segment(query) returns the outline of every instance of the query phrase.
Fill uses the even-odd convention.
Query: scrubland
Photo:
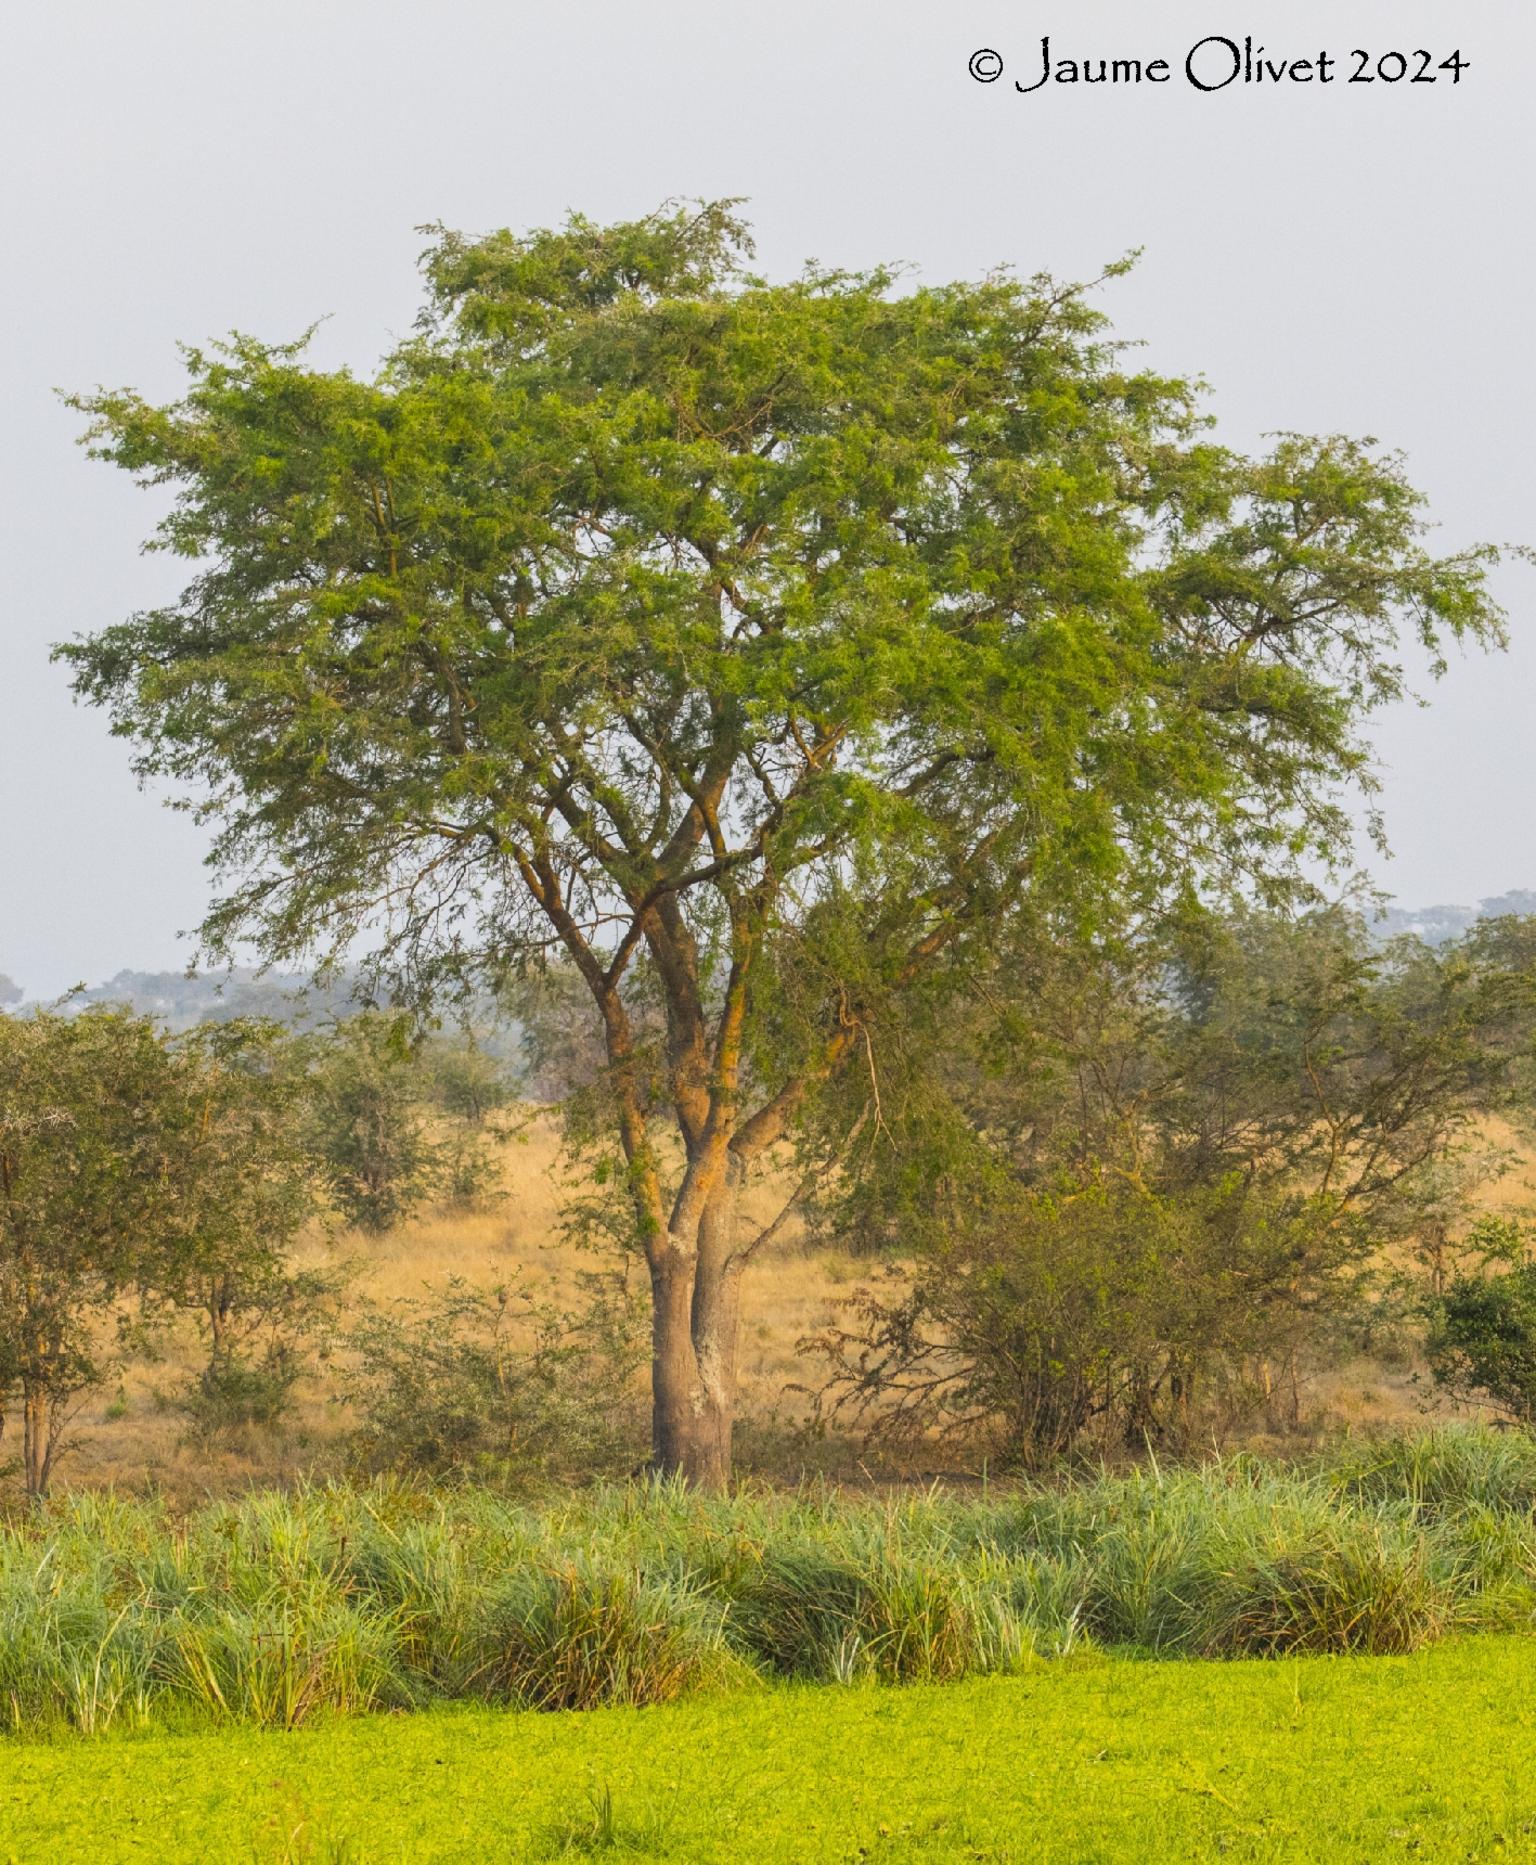
[[[172,1399],[200,1364],[196,1332],[184,1320],[78,1407],[60,1480],[71,1486],[156,1491],[184,1504],[264,1483],[343,1473],[351,1418],[335,1363],[321,1362],[298,1388],[288,1422],[213,1444],[195,1439]],[[602,1264],[565,1237],[560,1218],[569,1193],[554,1116],[534,1110],[500,1146],[500,1194],[475,1209],[434,1208],[379,1237],[315,1226],[301,1245],[299,1265],[346,1269],[348,1312],[440,1291],[453,1276],[479,1288],[514,1283],[566,1303],[579,1300],[580,1277]],[[798,1345],[836,1318],[853,1290],[901,1273],[901,1267],[853,1255],[791,1223],[747,1280],[741,1353],[742,1409],[737,1459],[749,1473],[793,1480],[806,1473],[831,1474],[855,1483],[898,1476],[976,1475],[983,1465],[961,1447],[935,1445],[897,1464],[857,1439],[819,1440],[804,1430],[817,1371]],[[1432,1389],[1410,1350],[1303,1369],[1299,1420],[1289,1415],[1290,1394],[1212,1450],[1247,1445],[1285,1453],[1301,1440],[1316,1441],[1336,1432],[1418,1429],[1429,1419],[1456,1416],[1456,1408]],[[1480,1209],[1519,1213],[1536,1198],[1536,1161],[1517,1151],[1513,1168],[1481,1193]],[[746,1217],[763,1219],[779,1210],[788,1181],[769,1177],[748,1193]],[[636,1460],[645,1443],[643,1378],[636,1383]]]

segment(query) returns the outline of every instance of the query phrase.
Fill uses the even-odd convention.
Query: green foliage
[[[250,1272],[228,1280],[221,1290],[222,1316],[207,1364],[190,1381],[177,1400],[197,1440],[212,1441],[238,1434],[249,1427],[272,1428],[287,1416],[294,1387],[308,1370],[312,1348],[327,1350],[336,1325],[343,1278],[338,1274],[311,1270],[289,1270],[273,1264],[265,1273]]]
[[[60,1450],[70,1401],[104,1376],[103,1330],[137,1296],[152,1311],[172,1304],[205,1310],[217,1339],[219,1321],[249,1305],[248,1289],[270,1279],[308,1207],[303,1165],[292,1135],[290,1089],[273,1061],[275,1034],[265,1025],[231,1024],[167,1040],[148,1018],[90,1007],[74,1015],[53,1011],[0,1020],[0,1392],[19,1385],[23,1401],[23,1467],[29,1492],[45,1491]]]
[[[506,1136],[511,1089],[505,1068],[467,1033],[415,1043],[405,1018],[380,1011],[365,1011],[332,1025],[325,1034],[302,1043],[310,1068],[305,1088],[309,1117],[309,1148],[335,1205],[348,1222],[376,1235],[400,1223],[433,1197],[460,1205],[485,1203],[498,1195],[498,1170],[492,1142]]]
[[[424,318],[371,378],[310,368],[301,342],[189,348],[185,395],[164,407],[122,390],[79,398],[93,452],[171,495],[154,544],[199,566],[180,599],[61,648],[80,692],[136,744],[138,770],[214,800],[215,862],[232,884],[203,929],[215,953],[249,939],[276,961],[373,931],[379,969],[418,998],[563,951],[588,992],[636,1243],[649,1254],[658,1309],[658,1454],[717,1482],[724,1469],[737,1278],[755,1244],[726,1221],[727,1192],[792,1126],[810,1086],[868,1059],[872,1017],[934,974],[980,964],[1005,928],[1052,919],[1073,938],[1207,890],[1294,897],[1312,860],[1337,867],[1349,844],[1343,786],[1371,784],[1364,717],[1403,691],[1398,638],[1405,627],[1438,659],[1447,640],[1500,640],[1485,547],[1436,558],[1423,549],[1421,504],[1396,459],[1344,438],[1285,435],[1256,460],[1210,442],[1188,383],[1130,369],[1082,288],[1008,274],[940,286],[817,266],[778,285],[748,272],[749,239],[728,202],[469,241],[440,229],[426,257]],[[408,1205],[420,1149],[351,1108],[331,1179],[353,1217],[377,1228]],[[652,1129],[663,1119],[683,1144],[676,1173]]]
[[[1519,1224],[1494,1219],[1473,1228],[1464,1253],[1477,1255],[1478,1269],[1457,1274],[1430,1305],[1431,1327],[1426,1350],[1436,1383],[1457,1396],[1490,1403],[1506,1417],[1526,1424],[1536,1418],[1536,1262]]]
[[[270,1427],[279,1423],[288,1411],[292,1390],[303,1370],[295,1355],[275,1347],[257,1359],[231,1356],[216,1359],[188,1386],[179,1403],[191,1422],[193,1435],[200,1440],[212,1441],[250,1426]]]
[[[343,1337],[354,1359],[340,1374],[358,1414],[357,1452],[367,1468],[444,1472],[496,1471],[519,1482],[552,1469],[588,1475],[625,1460],[632,1415],[630,1388],[644,1352],[638,1315],[621,1284],[589,1278],[585,1309],[576,1315],[521,1288],[478,1289],[454,1277],[440,1294],[372,1310]]]
[[[1439,1634],[1449,1614],[1450,1591],[1437,1580],[1423,1544],[1369,1527],[1333,1534],[1314,1547],[1289,1550],[1273,1559],[1255,1563],[1225,1587],[1217,1649],[1223,1655],[1271,1656],[1359,1651],[1381,1654],[1412,1651]]]
[[[469,1034],[452,1039],[440,1038],[430,1045],[425,1059],[435,1097],[445,1112],[478,1129],[507,1106],[513,1094],[505,1066],[481,1047]]]
[[[1519,953],[1480,937],[1431,951],[1410,938],[1378,949],[1355,917],[1335,910],[1292,920],[1257,913],[1203,914],[1082,949],[1003,942],[967,988],[890,1008],[870,1049],[880,1127],[845,1163],[821,1222],[868,1247],[916,1254],[893,1294],[864,1290],[853,1319],[815,1342],[831,1359],[825,1405],[866,1415],[881,1432],[947,1430],[988,1434],[1012,1460],[1061,1454],[1090,1429],[1141,1443],[1220,1435],[1265,1401],[1301,1352],[1318,1360],[1403,1303],[1381,1263],[1385,1245],[1415,1245],[1463,1221],[1470,1193],[1503,1166],[1479,1118],[1516,1107],[1536,1013],[1536,972]],[[831,1152],[872,1088],[851,1076],[824,1095],[820,1116]]]
[[[1338,1451],[1330,1461],[1330,1477],[1351,1496],[1377,1503],[1406,1496],[1420,1519],[1474,1518],[1485,1511],[1516,1516],[1536,1514],[1536,1439],[1522,1431],[1497,1432],[1458,1429],[1369,1440]]]
[[[336,1024],[323,1038],[311,1044],[312,1063],[307,1090],[311,1150],[327,1189],[345,1219],[366,1232],[381,1233],[404,1219],[441,1187],[441,1158],[427,1127],[426,1104],[428,1085],[402,1019],[373,1011]]]
[[[38,1494],[48,1487],[71,1397],[102,1378],[98,1329],[119,1299],[149,1273],[178,1189],[166,1176],[165,1130],[182,1112],[181,1086],[171,1057],[148,1023],[116,1012],[93,1012],[76,1017],[41,1012],[0,1021],[0,1393],[22,1388],[25,1421],[24,1464],[28,1489]]]
[[[197,1026],[174,1040],[175,1053],[196,1067],[196,1104],[180,1169],[191,1188],[187,1211],[158,1271],[141,1291],[151,1312],[168,1306],[195,1315],[206,1342],[207,1361],[178,1399],[196,1437],[212,1440],[248,1426],[276,1424],[306,1364],[309,1346],[324,1335],[342,1284],[336,1273],[294,1269],[290,1254],[302,1228],[315,1213],[315,1188],[305,1129],[307,1113],[304,1049],[274,1024],[237,1020]]]
[[[1081,290],[997,274],[979,283],[899,289],[893,273],[819,270],[774,286],[741,270],[745,231],[725,206],[611,227],[438,240],[427,256],[428,317],[371,381],[306,368],[301,345],[230,344],[187,351],[188,395],[161,409],[124,390],[81,399],[100,454],[179,495],[159,544],[211,564],[184,601],[66,648],[84,694],[109,703],[154,770],[235,778],[227,842],[274,864],[213,926],[250,918],[278,943],[352,917],[395,876],[447,901],[538,844],[537,814],[563,796],[570,839],[559,852],[609,893],[645,868],[631,811],[713,760],[738,795],[747,843],[728,871],[762,858],[782,877],[839,849],[876,849],[934,909],[958,880],[1002,884],[1009,858],[1029,850],[1038,876],[1125,871],[1128,834],[1184,877],[1183,836],[1211,857],[1329,843],[1343,821],[1323,800],[1337,775],[1362,769],[1357,709],[1398,692],[1393,618],[1407,610],[1425,636],[1498,633],[1483,586],[1487,551],[1436,561],[1417,548],[1418,502],[1393,463],[1349,443],[1285,437],[1269,459],[1248,462],[1200,438],[1185,383],[1127,372]],[[912,930],[886,869],[869,929]],[[649,848],[672,837],[687,786],[664,801]],[[1023,808],[978,851],[975,839],[1006,799]],[[823,750],[800,765],[795,735]]]

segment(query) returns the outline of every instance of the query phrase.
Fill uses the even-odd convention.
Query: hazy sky
[[[1152,364],[1207,377],[1225,438],[1248,446],[1272,428],[1351,430],[1405,449],[1447,545],[1535,538],[1531,348],[1536,137],[1536,7],[1511,1],[1162,5],[1076,0],[1044,5],[637,0],[392,4],[385,0],[50,1],[10,12],[0,102],[4,333],[0,584],[0,968],[37,993],[133,967],[178,966],[207,899],[202,832],[136,789],[100,714],[74,707],[48,645],[171,593],[177,567],[136,553],[155,504],[71,444],[77,423],[50,391],[126,382],[163,397],[179,385],[175,344],[239,328],[281,339],[325,315],[316,357],[366,367],[415,314],[417,225],[437,219],[470,230],[551,223],[572,206],[600,219],[636,215],[675,195],[747,195],[764,270],[901,259],[935,280],[1007,264],[1079,278],[1138,245],[1144,259],[1102,299],[1121,334],[1145,339]],[[1455,662],[1425,711],[1402,708],[1377,731],[1394,859],[1380,874],[1405,903],[1466,900],[1536,883],[1529,725],[1536,688],[1536,571],[1512,566],[1500,578],[1516,641],[1508,656]],[[1252,38],[1270,58],[1336,58],[1332,84],[1240,83],[1203,95],[1182,76],[1188,48],[1207,34]],[[1166,57],[1175,76],[1162,86],[1012,89],[1039,74],[1042,33],[1058,57]],[[1467,59],[1461,84],[1347,84],[1353,47]],[[1002,55],[1002,79],[978,85],[966,63],[982,47]]]

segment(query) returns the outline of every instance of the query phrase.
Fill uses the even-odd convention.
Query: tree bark
[[[46,1496],[52,1463],[52,1438],[49,1393],[43,1384],[28,1381],[23,1387],[23,1462],[25,1486],[29,1500],[38,1501]]]
[[[688,1484],[710,1491],[723,1490],[729,1483],[737,1392],[737,1346],[741,1261],[735,1254],[735,1225],[740,1169],[728,1161],[717,1185],[705,1200],[691,1250],[670,1234],[651,1257],[653,1311],[653,1469],[659,1474],[681,1476]]]

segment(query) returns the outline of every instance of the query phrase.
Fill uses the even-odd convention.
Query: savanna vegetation
[[[370,937],[374,969],[403,1002],[494,988],[558,953],[605,1065],[588,1135],[597,1171],[624,1199],[606,1222],[646,1267],[652,1330],[651,1464],[718,1487],[732,1467],[744,1279],[779,1230],[742,1221],[741,1193],[789,1148],[833,1172],[880,1115],[872,1097],[841,1122],[853,1079],[879,1081],[875,1036],[913,1011],[950,1021],[997,954],[1119,942],[1223,898],[1281,907],[1348,858],[1347,785],[1370,784],[1366,716],[1404,690],[1398,641],[1496,643],[1504,623],[1486,585],[1495,550],[1426,551],[1421,503],[1395,458],[1347,438],[1287,436],[1257,459],[1214,443],[1189,383],[1131,367],[1082,288],[1006,274],[938,287],[814,265],[786,285],[753,274],[748,234],[729,202],[471,241],[439,229],[422,263],[427,298],[418,327],[369,378],[309,367],[302,342],[189,348],[185,394],[161,407],[126,389],[78,397],[93,450],[170,499],[152,544],[193,566],[181,599],[61,646],[81,697],[106,708],[147,779],[172,781],[217,827],[213,859],[230,884],[203,928],[210,950],[289,960]]]
[[[0,1536],[0,1712],[15,1732],[127,1730],[246,1722],[287,1729],[322,1716],[472,1702],[545,1710],[646,1705],[785,1682],[903,1684],[1011,1674],[1084,1652],[1217,1658],[1410,1653],[1456,1630],[1524,1630],[1536,1612],[1536,1451],[1527,1438],[1453,1427],[1415,1440],[1352,1448],[1302,1465],[1242,1459],[960,1494],[932,1491],[859,1499],[823,1487],[712,1498],[666,1478],[521,1506],[481,1488],[389,1483],[264,1492],[178,1518],[163,1505],[84,1492],[14,1524]]]
[[[915,1004],[880,1028],[874,1064],[827,1120],[866,1129],[837,1170],[762,1186],[762,1230],[777,1224],[749,1315],[745,1452],[761,1474],[1003,1470],[1314,1439],[1331,1429],[1457,1409],[1523,1423],[1536,1403],[1536,1332],[1522,1166],[1534,1000],[1527,921],[1490,921],[1454,945],[1372,941],[1361,919],[1335,909],[1302,916],[1201,914],[1170,943],[999,959],[941,1033]],[[574,975],[556,969],[503,1007],[508,1064],[463,1033],[413,1039],[408,1018],[370,1010],[318,1032],[238,1019],[163,1035],[151,1019],[100,1004],[13,1016],[2,1024],[3,1262],[15,1296],[3,1339],[27,1490],[41,1495],[66,1452],[86,1479],[165,1485],[190,1498],[209,1484],[392,1471],[480,1477],[510,1488],[623,1474],[644,1464],[645,1285],[620,1183],[588,1160],[608,1092],[604,1060],[566,1040]],[[562,1101],[540,1107],[521,1097],[558,1075]]]
[[[166,495],[152,545],[189,563],[179,599],[60,646],[78,692],[216,830],[205,956],[319,968],[308,1006],[244,972],[226,1001],[177,989],[136,1007],[102,991],[0,1013],[0,1429],[19,1492],[0,1536],[0,1721],[16,1734],[143,1736],[132,1815],[166,1857],[193,1829],[289,1856],[466,1856],[464,1820],[488,1789],[466,1762],[451,1820],[396,1804],[363,1827],[284,1814],[266,1791],[163,1788],[167,1732],[201,1733],[234,1771],[271,1766],[238,1725],[292,1731],[332,1714],[430,1710],[409,1733],[333,1749],[357,1775],[446,1746],[486,1762],[490,1709],[666,1713],[666,1792],[767,1710],[811,1756],[830,1717],[894,1766],[929,1725],[927,1697],[808,1699],[797,1685],[954,1684],[953,1719],[1027,1713],[1066,1744],[1118,1785],[1060,1814],[1062,1779],[1035,1782],[1008,1816],[910,1778],[845,1816],[810,1763],[755,1825],[755,1856],[1145,1856],[1146,1835],[1277,1857],[1299,1830],[1251,1770],[1313,1751],[1309,1701],[1379,1705],[1380,1677],[1295,1670],[1284,1743],[1269,1725],[1278,1671],[1170,1686],[1159,1659],[1404,1658],[1463,1630],[1513,1679],[1535,1662],[1536,1572],[1536,1239],[1521,1203],[1536,1094],[1536,919],[1510,911],[1430,940],[1382,926],[1350,879],[1350,791],[1371,792],[1369,714],[1403,694],[1402,651],[1502,641],[1488,546],[1435,555],[1402,462],[1369,443],[1285,434],[1260,458],[1217,445],[1191,385],[1131,366],[1083,288],[1005,274],[943,287],[814,266],[788,285],[762,279],[730,202],[524,235],[432,233],[420,323],[367,378],[246,337],[186,352],[186,392],[160,407],[125,389],[78,396],[92,450]],[[573,1758],[636,1740],[610,1720],[497,1816],[508,1847],[741,1857],[691,1793],[674,1831],[628,1763],[570,1816]],[[1305,1789],[1351,1846],[1420,1838],[1422,1804],[1308,1767]],[[1530,1846],[1535,1809],[1488,1767],[1434,1846]],[[36,1833],[64,1846],[79,1815],[39,1758],[18,1778]],[[1132,1803],[1157,1745],[1195,1743],[1188,1802]],[[1194,1733],[1217,1701],[1250,1721],[1222,1786]],[[1407,1704],[1465,1660],[1394,1671]]]

